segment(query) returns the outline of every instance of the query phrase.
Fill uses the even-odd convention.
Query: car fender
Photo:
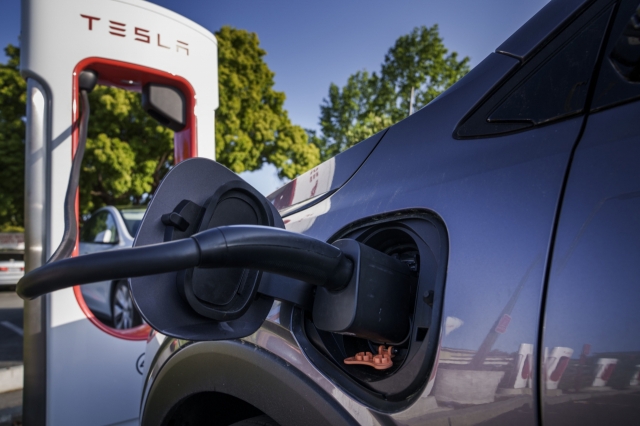
[[[192,395],[203,392],[218,392],[234,396],[252,405],[272,418],[281,425],[352,425],[357,423],[338,402],[324,391],[321,387],[285,361],[258,346],[238,340],[230,341],[204,342],[193,343],[183,347],[167,360],[158,373],[144,401],[141,426],[162,424],[163,420],[179,402]]]

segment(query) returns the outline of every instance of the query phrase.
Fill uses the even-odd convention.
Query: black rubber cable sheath
[[[17,294],[24,299],[33,299],[44,294],[76,285],[109,280],[114,280],[162,273],[194,267],[198,264],[200,256],[198,246],[192,238],[187,239],[135,248],[113,250],[64,259],[56,262],[51,262],[25,274],[16,287]]]
[[[33,299],[44,294],[76,285],[177,271],[194,267],[232,267],[256,269],[294,278],[331,289],[338,289],[348,284],[353,270],[353,263],[336,247],[311,237],[272,227],[235,225],[209,229],[186,239],[152,245],[90,254],[49,263],[26,274],[18,283],[16,293],[24,299]]]
[[[281,229],[262,226],[246,225],[234,225],[215,228],[191,236],[200,245],[202,256],[201,265],[210,265],[230,267],[256,269],[297,279],[333,290],[346,286],[352,276],[353,264],[340,249],[332,245],[308,236]]]
[[[79,132],[78,145],[74,156],[66,194],[64,204],[64,221],[65,227],[61,243],[47,263],[51,263],[63,259],[70,257],[74,249],[77,239],[77,231],[78,227],[76,217],[76,198],[80,175],[82,161],[84,154],[86,145],[90,108],[87,90],[80,90],[81,117],[79,127]]]

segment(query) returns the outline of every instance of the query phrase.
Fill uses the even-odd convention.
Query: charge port
[[[415,277],[419,277],[419,251],[414,239],[402,228],[385,226],[380,228],[376,227],[369,230],[356,238],[359,241],[370,247],[401,261],[407,265]],[[396,373],[402,366],[408,354],[411,341],[412,330],[402,342],[384,342],[361,339],[356,337],[348,336],[343,336],[343,348],[346,355],[351,356],[359,352],[367,352],[377,353],[379,345],[392,345],[394,350],[393,367],[386,370],[376,370],[369,367],[356,365],[345,367],[351,374],[360,379],[368,382],[381,380]],[[413,303],[408,316],[413,317]],[[415,290],[412,299],[415,300]]]
[[[406,219],[397,214],[387,219],[373,219],[368,223],[362,223],[336,235],[332,240],[345,239],[354,239],[363,244],[398,260],[406,265],[415,278],[411,295],[412,302],[405,313],[400,311],[398,315],[408,315],[410,319],[410,331],[404,340],[397,342],[386,342],[361,338],[356,336],[323,331],[316,327],[310,314],[301,319],[303,324],[300,335],[294,326],[294,333],[300,342],[308,341],[309,345],[302,345],[309,358],[326,374],[342,385],[343,389],[363,400],[380,399],[391,408],[404,406],[426,383],[435,358],[435,349],[439,333],[442,297],[444,290],[444,268],[439,267],[446,263],[447,241],[445,228],[438,219],[430,215],[417,215],[412,211]],[[344,360],[362,352],[378,353],[381,345],[393,347],[393,367],[378,370],[371,365],[345,364]],[[411,374],[402,374],[406,368]],[[424,294],[430,294],[426,300]],[[354,387],[348,383],[360,385]]]
[[[408,355],[413,333],[413,324],[411,324],[409,332],[403,340],[394,342],[371,340],[353,336],[316,330],[318,336],[333,355],[334,361],[344,370],[358,380],[366,382],[375,382],[386,378],[396,373],[402,366]],[[419,251],[414,239],[403,228],[384,226],[370,229],[354,238],[367,246],[372,248],[402,262],[410,269],[413,276],[418,277],[420,268],[419,261]],[[380,345],[393,346],[393,366],[384,370],[377,370],[369,366],[357,365],[344,365],[344,359],[361,352],[369,352],[376,354]],[[411,298],[414,302],[410,304],[409,312],[397,312],[400,316],[412,318],[415,302],[416,290],[414,286],[411,290]],[[406,285],[404,282],[397,285]]]

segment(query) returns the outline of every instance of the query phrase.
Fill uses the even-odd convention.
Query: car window
[[[621,2],[611,33],[600,71],[598,83],[596,88],[592,105],[592,110],[600,110],[615,105],[640,98],[640,5],[638,0],[626,0]]]
[[[22,253],[0,253],[0,261],[23,261],[24,259],[24,254]]]
[[[146,211],[145,209],[119,209],[120,212],[123,218],[126,227],[129,233],[133,237],[135,237],[140,225]]]
[[[579,16],[571,25],[530,60],[524,64],[474,112],[463,121],[456,131],[456,136],[463,138],[488,136],[526,129],[582,113],[584,109],[591,79],[605,31],[611,15],[612,5],[599,6],[595,5]]]
[[[89,243],[114,244],[118,243],[118,234],[113,216],[108,211],[101,211],[91,216],[89,220],[83,224],[80,235],[80,242]]]
[[[488,121],[493,122],[520,122],[535,125],[558,119],[568,115],[579,113],[583,110],[587,95],[588,85],[599,46],[599,38],[602,30],[606,24],[606,16],[601,16],[599,20],[588,26],[551,58],[537,71],[512,92],[489,116]]]

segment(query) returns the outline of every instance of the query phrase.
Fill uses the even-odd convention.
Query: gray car
[[[79,250],[81,255],[109,250],[115,250],[132,246],[138,228],[145,212],[145,208],[118,208],[110,206],[97,209],[81,226]],[[132,301],[126,280],[109,280],[81,286],[81,291],[86,304],[97,317],[117,329],[126,329],[134,327],[142,323],[140,316],[136,310]]]
[[[205,336],[195,323],[210,314],[200,307],[220,296],[197,280],[183,279],[187,303],[201,315],[190,324],[175,311],[164,324],[151,302],[150,279],[132,278],[132,294],[151,326],[168,334],[148,368],[140,424],[204,424],[215,415],[220,424],[342,425],[640,425],[640,126],[640,18],[637,1],[566,1],[552,1],[456,84],[423,109],[302,176],[269,196],[287,229],[346,249],[345,240],[353,240],[405,262],[417,276],[412,307],[396,311],[398,316],[410,315],[410,333],[405,340],[393,343],[392,367],[378,370],[369,360],[385,340],[366,337],[348,321],[361,315],[358,309],[343,321],[343,312],[351,306],[338,296],[342,290],[311,289],[306,296],[290,278],[263,278],[257,294],[278,299],[257,331],[240,339],[224,339],[225,330]],[[379,287],[364,294],[359,308],[380,296],[384,302],[394,295]],[[179,195],[209,209],[210,201],[186,191]],[[149,208],[150,219],[156,206],[167,195],[158,193]],[[152,235],[145,219],[139,235]],[[382,322],[393,321],[376,308]],[[332,297],[340,306],[322,303]]]
[[[24,274],[24,250],[0,250],[0,288],[13,288]]]
[[[175,165],[157,189],[138,232],[134,249],[44,266],[25,275],[17,292],[30,298],[97,277],[128,276],[133,299],[147,323],[158,332],[147,345],[140,425],[365,425],[369,426],[470,425],[636,425],[640,423],[640,131],[640,9],[638,0],[554,0],[453,86],[421,110],[310,171],[265,198],[230,171],[212,161],[196,157]]]

